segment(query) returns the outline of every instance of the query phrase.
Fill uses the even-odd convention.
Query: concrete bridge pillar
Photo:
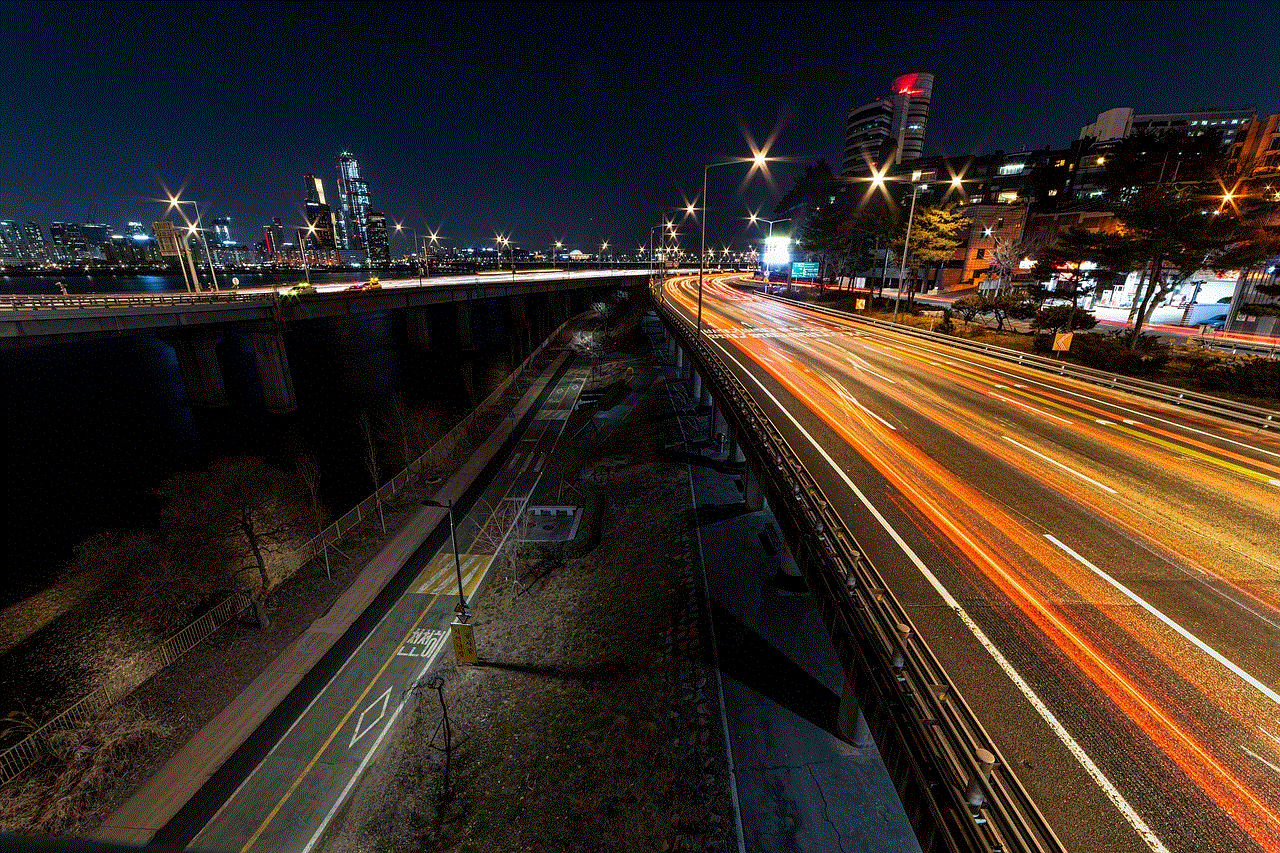
[[[176,353],[189,400],[192,404],[213,407],[225,406],[227,402],[224,380],[218,363],[216,349],[220,337],[199,337],[195,338],[185,338],[170,342]]]
[[[427,309],[408,309],[405,313],[407,336],[410,343],[419,347],[426,348],[430,346],[429,321],[428,323],[429,313]]]
[[[865,717],[862,713],[856,690],[853,676],[847,674],[840,700],[837,719],[837,731],[847,742],[856,747],[867,749],[875,745]]]
[[[529,351],[528,341],[529,337],[529,323],[526,308],[524,295],[513,295],[507,299],[508,311],[508,324],[510,331],[510,343],[512,351],[512,363],[517,364],[525,358]]]
[[[279,330],[264,332],[251,332],[251,337],[255,359],[263,394],[264,402],[268,410],[274,412],[288,412],[297,408],[297,401],[289,367],[282,334]]]
[[[695,402],[700,403],[702,394],[702,379],[696,368],[691,363],[690,376],[690,392]]]
[[[675,355],[674,362],[676,370],[676,380],[683,378],[685,359],[683,348],[679,344],[675,344]]]
[[[471,349],[473,344],[470,323],[470,305],[464,301],[454,302],[456,313],[456,326],[458,333],[458,343],[459,349]]]
[[[675,364],[676,358],[677,345],[674,337],[669,337],[667,351],[668,357],[668,361]]]

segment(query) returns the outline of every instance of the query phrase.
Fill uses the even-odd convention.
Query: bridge
[[[0,295],[0,347],[23,347],[128,335],[150,335],[162,339],[175,350],[189,398],[196,405],[225,406],[227,397],[216,353],[217,341],[230,332],[246,333],[250,337],[265,404],[270,411],[287,412],[298,407],[283,334],[291,325],[308,321],[391,311],[402,314],[410,340],[427,347],[433,328],[452,327],[460,350],[471,347],[470,305],[482,300],[504,300],[507,308],[514,362],[520,361],[561,322],[584,308],[601,289],[644,286],[650,278],[642,269],[556,270],[383,280],[379,289],[350,291],[345,284],[321,284],[300,297],[282,297],[288,287],[227,290],[198,293],[123,293],[62,296],[10,294]]]
[[[708,276],[699,295],[694,278],[683,277],[654,293],[671,336],[671,356],[712,413],[708,429],[728,432],[733,455],[746,457],[745,500],[753,509],[769,505],[783,529],[793,565],[804,575],[846,672],[840,727],[856,743],[860,717],[875,737],[925,851],[1280,850],[1280,664],[1270,652],[1280,638],[1280,599],[1274,577],[1280,562],[1280,445],[1273,429],[1278,413],[743,291]]]

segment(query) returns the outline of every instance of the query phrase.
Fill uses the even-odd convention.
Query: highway
[[[1280,442],[1274,434],[1200,416],[1164,404],[782,303],[728,287],[726,276],[704,280],[702,318],[710,347],[785,435],[882,576],[1069,851],[1280,851],[1280,594]],[[694,323],[697,276],[668,280],[667,301]]]

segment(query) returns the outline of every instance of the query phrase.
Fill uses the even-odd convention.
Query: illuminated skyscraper
[[[339,237],[343,248],[358,249],[368,249],[368,220],[371,203],[368,184],[362,179],[358,162],[352,154],[344,151],[339,156],[337,161],[339,202]]]
[[[890,95],[849,111],[842,174],[846,176],[870,174],[872,170],[920,158],[923,153],[924,137],[934,75],[927,73],[908,73],[900,76],[893,81]]]
[[[222,217],[213,219],[214,242],[223,245],[228,245],[233,243],[230,232],[230,228],[231,222],[230,218]]]
[[[314,228],[314,234],[307,237],[307,243],[310,248],[326,251],[337,249],[336,227],[332,210],[325,200],[324,190],[322,181],[312,175],[308,174],[303,176],[307,194],[304,204],[306,219],[309,227]]]
[[[366,240],[370,265],[384,265],[389,263],[389,249],[385,215],[379,212],[369,211],[366,222]]]

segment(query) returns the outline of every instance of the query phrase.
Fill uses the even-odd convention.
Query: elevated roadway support
[[[250,333],[255,360],[261,385],[264,403],[269,411],[280,413],[292,411],[297,408],[297,400],[290,371],[282,333],[279,329],[268,331],[256,331]]]
[[[405,313],[405,322],[408,342],[422,348],[429,348],[431,339],[429,318],[430,314],[429,309],[423,308],[408,309]]]
[[[227,404],[226,388],[217,357],[217,347],[222,335],[194,333],[165,338],[175,352],[188,398],[193,405],[212,407],[221,407]]]

